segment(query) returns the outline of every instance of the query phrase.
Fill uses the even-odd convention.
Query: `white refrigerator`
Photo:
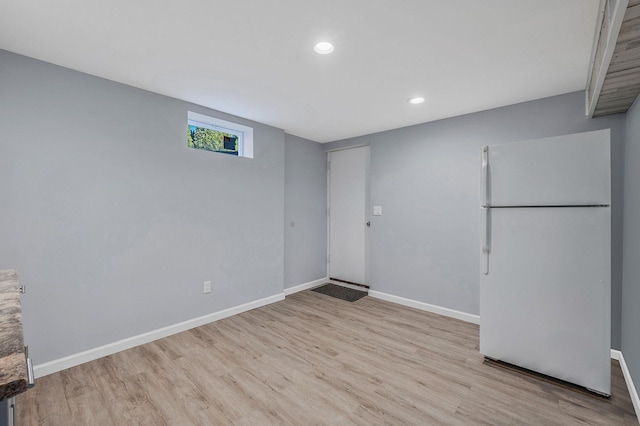
[[[489,358],[499,360],[579,385],[601,394],[610,395],[611,251],[610,222],[610,133],[609,129],[599,131],[493,146],[482,147],[481,187],[480,353]]]

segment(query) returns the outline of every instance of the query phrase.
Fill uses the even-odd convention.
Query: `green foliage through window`
[[[192,125],[188,125],[188,148],[202,149],[208,151],[219,152],[234,155],[238,155],[238,137],[235,135]]]

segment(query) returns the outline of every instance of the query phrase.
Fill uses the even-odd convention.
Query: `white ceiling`
[[[282,128],[287,132],[322,143],[584,89],[600,0],[187,0],[175,1],[141,0],[0,0],[0,48]],[[336,47],[332,55],[317,55],[312,48],[318,40],[330,40]],[[405,102],[414,95],[423,95],[428,101],[416,107]]]

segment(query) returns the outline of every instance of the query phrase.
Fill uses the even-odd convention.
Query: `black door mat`
[[[319,287],[312,289],[312,291],[327,295],[333,297],[350,302],[354,302],[362,298],[367,295],[367,292],[353,289],[333,284],[326,284]]]

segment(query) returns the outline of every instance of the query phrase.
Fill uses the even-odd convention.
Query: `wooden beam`
[[[588,117],[593,117],[597,104],[618,39],[629,0],[619,0],[612,11],[611,0],[604,0],[604,6],[601,11],[602,16],[598,39],[594,45],[594,50],[592,54],[592,64],[586,90],[586,109]],[[627,28],[635,31],[635,20],[630,20],[634,23],[628,23]]]

